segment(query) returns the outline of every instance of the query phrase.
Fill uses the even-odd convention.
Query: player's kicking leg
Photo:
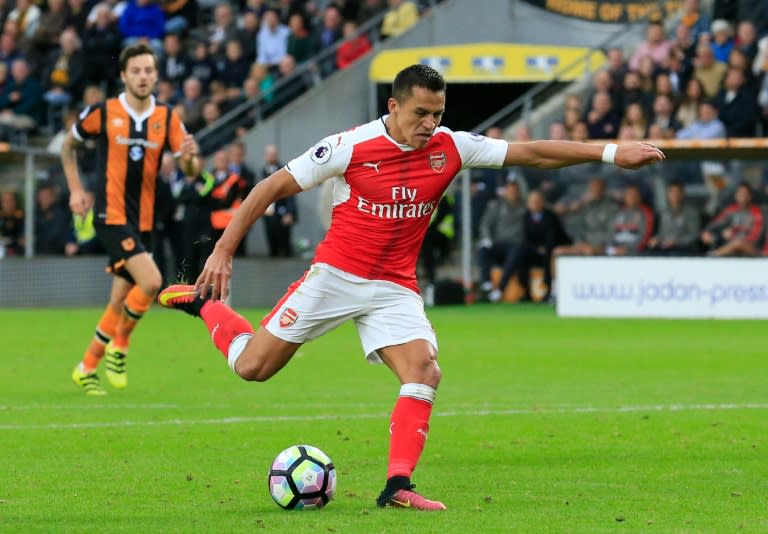
[[[224,356],[237,375],[247,381],[265,381],[282,369],[302,344],[292,343],[278,338],[262,327],[255,331],[248,321],[222,302],[202,299],[193,285],[171,285],[159,293],[157,300],[164,307],[183,311],[190,315],[201,318],[207,326],[215,345]]]
[[[390,424],[390,450],[386,485],[377,500],[378,506],[389,507],[410,508],[423,511],[436,511],[445,510],[446,506],[441,502],[428,499],[416,492],[410,478],[421,456],[428,434],[432,406],[441,377],[441,372],[436,360],[436,349],[426,340],[418,339],[403,344],[384,348],[377,351],[382,359],[398,377],[402,384],[399,397],[392,413]]]

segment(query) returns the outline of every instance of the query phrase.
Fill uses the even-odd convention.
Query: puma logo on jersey
[[[378,174],[380,173],[379,169],[379,165],[383,162],[381,160],[375,163],[367,162],[362,163],[363,168],[364,167],[373,168],[376,172]]]

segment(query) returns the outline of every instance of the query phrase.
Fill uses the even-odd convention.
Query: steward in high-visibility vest
[[[210,194],[214,209],[211,214],[211,226],[215,232],[222,232],[233,218],[235,210],[241,205],[243,199],[247,193],[245,180],[240,175],[232,173],[227,175],[224,180],[216,184]]]

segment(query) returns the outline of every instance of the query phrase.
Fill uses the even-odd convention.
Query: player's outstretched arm
[[[262,216],[268,206],[279,199],[299,193],[302,189],[291,174],[284,168],[274,173],[264,180],[258,183],[250,192],[235,214],[215,246],[195,284],[201,291],[202,297],[206,296],[209,290],[211,300],[226,299],[228,292],[228,284],[232,271],[232,258],[240,242],[257,219]]]
[[[611,163],[623,168],[636,169],[664,160],[665,156],[659,148],[647,143],[637,142],[619,145],[610,143],[605,145],[566,141],[557,141],[550,140],[525,143],[509,143],[504,163],[505,167],[519,165],[543,168],[558,168],[587,162],[600,161]]]

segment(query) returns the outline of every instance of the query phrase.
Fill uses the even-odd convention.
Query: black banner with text
[[[524,0],[529,3],[561,15],[590,21],[606,23],[622,23],[635,21],[653,17],[660,17],[665,18],[674,14],[680,9],[683,0],[676,0],[660,2],[656,0]]]

